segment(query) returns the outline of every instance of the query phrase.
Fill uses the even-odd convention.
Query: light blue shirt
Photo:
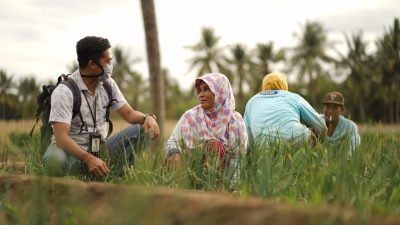
[[[357,126],[354,122],[344,117],[344,116],[340,115],[338,123],[331,137],[327,136],[327,141],[330,143],[338,143],[344,140],[346,140],[347,137],[351,142],[351,147],[353,151],[360,145],[361,141]],[[324,119],[324,115],[322,115]]]
[[[278,90],[270,90],[261,92],[250,99],[246,105],[244,117],[249,138],[250,144],[252,144],[261,138],[264,143],[266,137],[270,140],[283,139],[294,144],[302,144],[310,138],[311,134],[311,129],[319,135],[325,135],[327,130],[324,119],[318,114],[306,100],[299,95],[288,91]]]

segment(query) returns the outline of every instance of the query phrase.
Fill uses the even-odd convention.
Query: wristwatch
[[[144,115],[144,119],[145,121],[147,116],[152,116],[150,117],[154,118],[154,120],[157,120],[156,116],[153,114],[146,114]]]

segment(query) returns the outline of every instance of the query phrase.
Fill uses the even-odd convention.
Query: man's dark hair
[[[108,49],[112,47],[109,41],[105,38],[93,36],[87,36],[77,42],[76,48],[79,65],[80,68],[83,68],[87,66],[89,60],[93,60],[97,63],[99,63],[100,58],[103,56],[103,52]]]

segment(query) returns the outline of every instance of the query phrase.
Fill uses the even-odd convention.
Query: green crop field
[[[286,143],[276,143],[267,147],[263,146],[256,147],[246,156],[241,156],[239,160],[240,178],[235,180],[229,170],[220,170],[219,161],[211,159],[205,163],[201,163],[202,154],[198,151],[187,157],[183,157],[183,165],[178,169],[174,167],[165,167],[163,149],[148,149],[135,156],[135,165],[126,168],[123,176],[110,175],[101,180],[105,182],[120,185],[163,186],[181,189],[233,194],[241,199],[246,199],[255,197],[298,205],[329,205],[352,208],[362,216],[377,215],[383,217],[391,216],[400,217],[400,134],[398,126],[370,125],[360,126],[362,142],[360,147],[349,155],[349,146],[344,145],[328,146],[320,143],[315,146],[306,146],[294,148]],[[33,138],[29,138],[26,131],[30,129],[32,122],[23,120],[19,124],[14,122],[2,125],[9,128],[8,132],[3,130],[1,134],[1,158],[3,173],[22,173],[22,171],[9,166],[4,166],[7,162],[16,161],[24,163],[24,173],[31,175],[41,175],[43,166],[38,146],[38,137],[37,132]],[[13,202],[7,201],[6,191],[2,196],[3,201],[8,203],[8,210],[13,209],[18,215],[18,210],[12,207]],[[90,177],[74,177],[86,181],[99,181]],[[167,132],[174,128],[171,122]]]

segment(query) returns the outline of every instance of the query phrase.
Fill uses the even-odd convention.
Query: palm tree
[[[130,55],[121,48],[121,47],[118,46],[113,49],[113,53],[114,61],[113,59],[114,66],[113,70],[112,77],[118,85],[123,93],[127,92],[131,86],[130,83],[134,82],[134,80],[137,81],[141,81],[141,79],[137,80],[137,76],[142,76],[136,70],[132,69],[132,66],[140,61],[139,57],[132,60],[131,61]],[[136,85],[143,85],[140,83],[136,83]]]
[[[152,101],[152,105],[151,110],[157,115],[158,119],[158,123],[162,132],[160,140],[162,141],[163,139],[162,135],[164,130],[165,112],[164,84],[165,81],[161,72],[161,65],[159,44],[156,17],[154,2],[153,0],[141,0],[141,4],[142,10],[144,27],[146,39],[147,55],[148,64],[149,68],[150,80],[150,96]]]
[[[129,71],[128,76],[129,74],[129,81],[124,92],[127,99],[134,108],[139,108],[142,110],[149,110],[149,108],[147,104],[145,104],[147,99],[149,99],[150,95],[149,94],[149,82],[143,79],[141,74],[139,72],[133,71]]]
[[[233,71],[231,75],[233,75],[231,81],[233,87],[236,87],[237,95],[237,100],[239,108],[244,107],[245,102],[244,101],[244,93],[243,88],[245,83],[247,83],[246,76],[249,72],[249,68],[251,63],[250,55],[247,52],[247,50],[245,46],[241,44],[234,44],[230,50],[231,53],[231,57],[226,59],[228,63],[228,64],[232,65],[234,69],[231,71]]]
[[[112,77],[118,85],[120,87],[124,86],[125,85],[129,82],[129,74],[131,71],[131,65],[132,65],[140,61],[141,60],[137,58],[133,60],[131,60],[129,54],[122,49],[121,47],[117,46],[113,49],[113,63],[114,65]]]
[[[202,28],[201,39],[197,44],[190,46],[186,46],[195,53],[195,56],[189,60],[190,64],[189,71],[190,71],[197,67],[198,68],[197,75],[198,77],[206,73],[215,72],[220,71],[218,72],[226,73],[227,71],[225,67],[223,66],[222,61],[223,60],[221,48],[218,47],[218,43],[220,39],[220,37],[215,36],[213,28],[206,27]]]
[[[388,31],[385,32],[382,38],[377,41],[377,57],[378,71],[382,76],[381,85],[382,83],[385,99],[386,106],[385,112],[386,120],[390,122],[400,122],[400,95],[398,89],[400,86],[400,29],[399,20],[396,18],[394,21],[393,27],[389,27]]]
[[[179,118],[183,113],[183,112],[187,110],[187,103],[185,94],[181,89],[179,84],[177,80],[171,77],[167,69],[163,69],[163,71],[162,71],[164,75],[166,88],[165,91],[166,101],[166,105],[171,107],[167,107],[166,110],[167,116],[170,118],[179,119]],[[181,106],[184,105],[184,107]]]
[[[35,108],[36,102],[36,97],[38,94],[40,89],[39,85],[38,85],[35,77],[31,76],[29,77],[25,77],[20,79],[17,89],[18,89],[18,96],[19,94],[22,109],[21,111],[22,115],[24,118],[28,118],[33,117],[35,112],[31,110],[33,109],[31,108]]]
[[[300,81],[303,82],[308,82],[308,94],[311,98],[312,105],[317,106],[317,97],[316,92],[317,86],[316,81],[318,77],[323,76],[328,74],[323,70],[323,63],[331,61],[330,57],[325,53],[326,48],[331,46],[330,45],[327,40],[326,36],[326,32],[324,28],[320,23],[307,21],[304,27],[303,26],[302,36],[295,35],[299,41],[298,45],[293,49],[293,55],[291,59],[291,69],[297,69]]]
[[[0,103],[2,110],[1,109],[2,113],[1,118],[3,118],[7,119],[7,112],[10,111],[9,108],[10,107],[14,106],[18,103],[14,101],[11,101],[10,94],[11,89],[14,87],[13,77],[8,75],[6,71],[2,69],[0,69]]]
[[[5,70],[1,69],[0,70],[0,94],[3,95],[7,94],[11,89],[14,85],[12,80],[12,76],[9,76]]]
[[[346,56],[344,56],[338,52],[340,57],[339,63],[339,67],[342,67],[348,70],[349,72],[347,79],[345,83],[348,89],[353,91],[351,92],[353,96],[350,98],[351,104],[348,104],[352,109],[357,110],[355,116],[358,116],[361,121],[365,121],[366,117],[365,111],[366,107],[366,103],[365,101],[369,95],[372,77],[372,57],[368,55],[366,51],[367,45],[363,39],[363,34],[361,31],[352,35],[351,38],[345,35],[346,44],[348,51]]]
[[[273,44],[274,43],[271,42],[267,43],[258,43],[255,49],[255,61],[254,59],[255,67],[255,74],[253,78],[252,76],[252,83],[251,83],[253,94],[254,94],[260,91],[261,84],[264,77],[266,75],[272,72],[271,69],[271,64],[286,60],[285,59],[285,51],[282,49],[275,52],[273,48]]]

